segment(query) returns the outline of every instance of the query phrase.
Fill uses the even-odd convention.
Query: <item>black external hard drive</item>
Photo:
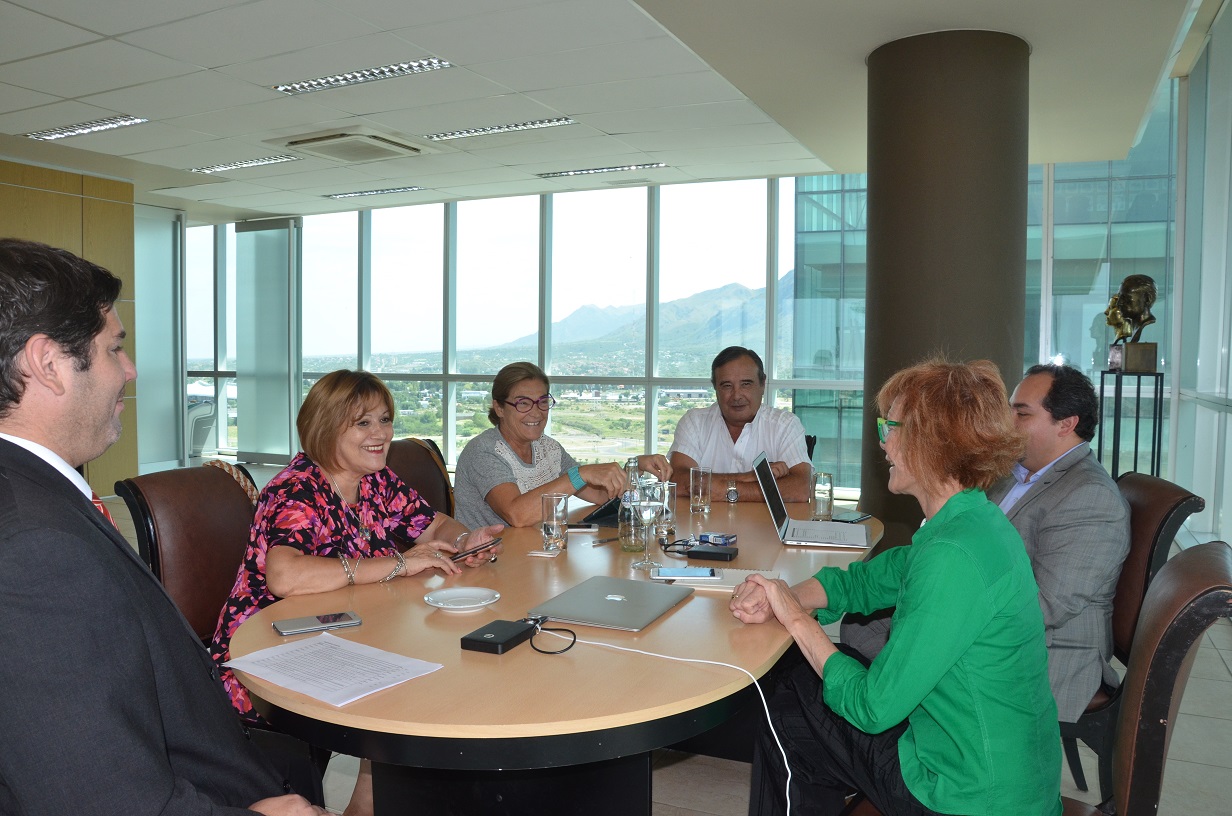
[[[687,558],[692,559],[726,561],[730,561],[734,559],[738,553],[738,547],[700,545],[702,546],[695,546],[686,551]]]
[[[495,620],[461,638],[461,645],[463,649],[495,654],[502,654],[530,638],[535,633],[535,625],[521,621]]]

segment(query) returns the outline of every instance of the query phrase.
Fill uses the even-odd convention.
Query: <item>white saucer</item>
[[[427,604],[446,611],[459,612],[475,611],[493,603],[500,599],[500,594],[492,589],[477,587],[455,587],[436,590],[425,595],[424,599]]]

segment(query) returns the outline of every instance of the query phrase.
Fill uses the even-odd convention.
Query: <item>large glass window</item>
[[[424,205],[373,211],[371,221],[371,355],[369,367],[374,372],[437,373],[443,372],[444,256],[444,205]]]
[[[500,199],[458,202],[457,207],[457,277],[456,368],[459,373],[492,375],[509,362],[538,359],[539,291],[539,197],[512,197]]]
[[[303,219],[301,301],[301,334],[303,370],[324,373],[342,368],[356,368],[358,364],[358,279],[358,212],[307,216]]]
[[[764,356],[766,343],[766,218],[767,184],[762,180],[673,185],[660,190],[660,262],[657,376],[709,378],[709,364],[718,350],[734,344],[753,348]]]
[[[644,187],[559,194],[552,197],[551,375],[614,376],[642,376],[645,366],[647,266],[646,247],[647,192]]]

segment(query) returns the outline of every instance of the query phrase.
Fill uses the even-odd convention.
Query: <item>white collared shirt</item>
[[[64,476],[89,500],[93,500],[94,492],[81,474],[74,469],[57,454],[51,450],[40,444],[23,438],[0,432],[0,437],[12,443],[25,449],[41,459],[54,468]]]

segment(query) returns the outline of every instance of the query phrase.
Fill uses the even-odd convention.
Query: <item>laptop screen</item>
[[[782,539],[787,526],[788,514],[776,481],[765,453],[761,452],[754,462],[753,468],[777,531]]]

